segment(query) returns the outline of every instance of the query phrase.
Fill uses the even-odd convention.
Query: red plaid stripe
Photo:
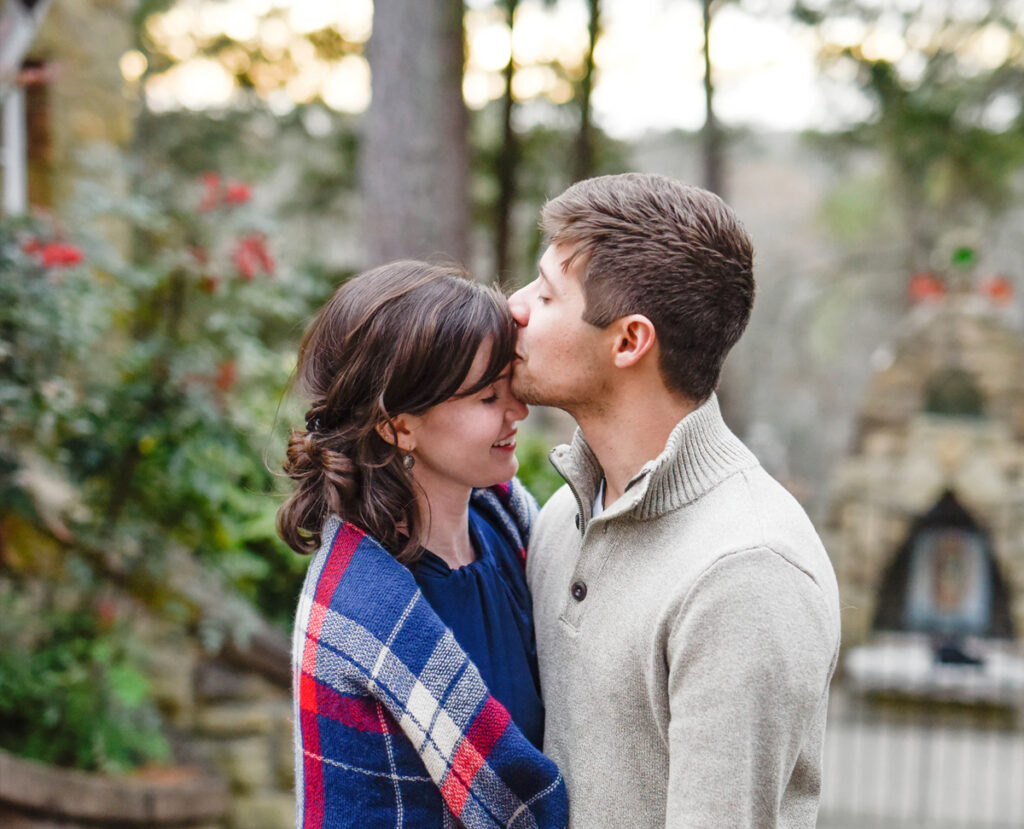
[[[490,750],[505,731],[509,724],[510,717],[506,709],[494,697],[488,697],[487,701],[475,719],[452,759],[451,767],[441,789],[442,795],[452,812],[458,817],[461,813],[476,774],[483,765]]]
[[[319,684],[315,678],[316,669],[317,643],[331,599],[363,534],[349,525],[344,525],[334,539],[332,549],[318,583],[308,622],[299,681],[299,701],[301,713],[302,744],[305,748],[303,783],[304,829],[317,829],[323,826],[325,797],[319,733]]]
[[[376,733],[397,733],[401,730],[394,718],[373,699],[368,697],[355,697],[341,694],[329,686],[316,682],[316,704],[318,713],[348,727],[361,731]]]

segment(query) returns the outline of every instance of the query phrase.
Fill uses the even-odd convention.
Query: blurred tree
[[[517,55],[511,51],[501,70],[501,96],[472,114],[473,216],[493,239],[495,277],[514,285],[526,275],[539,254],[540,236],[535,219],[543,202],[578,178],[621,171],[628,165],[622,145],[609,138],[593,120],[590,102],[595,68],[593,50],[599,36],[600,3],[588,7],[589,29],[579,53],[544,54],[528,63],[519,63],[529,46]],[[512,37],[518,14],[545,14],[557,6],[556,0],[543,0],[539,8],[523,8],[519,0],[499,0],[483,14],[479,9],[467,15],[468,35],[472,43],[475,27],[492,26],[498,18]],[[530,77],[529,84],[517,84],[517,79]],[[472,52],[468,72],[474,72]]]
[[[378,262],[401,257],[441,254],[465,263],[468,256],[468,182],[469,170],[468,115],[462,94],[463,58],[463,0],[419,0],[415,4],[396,0],[376,0],[374,12],[374,31],[367,49],[372,73],[372,100],[365,117],[361,155],[361,177],[365,207],[365,239],[368,261]]]
[[[725,198],[723,165],[724,141],[724,133],[716,117],[714,109],[714,88],[713,67],[711,59],[711,28],[715,14],[726,0],[702,0],[704,77],[705,113],[705,121],[701,132],[703,159],[703,187]]]
[[[517,168],[520,160],[521,152],[513,121],[515,102],[513,91],[515,68],[514,49],[510,48],[508,60],[503,70],[505,84],[501,102],[502,110],[502,136],[494,167],[498,185],[498,193],[494,218],[495,276],[500,280],[505,276],[509,268],[510,250],[512,231],[511,225],[512,209],[516,199]],[[503,8],[511,37],[520,0],[500,0],[499,5]]]
[[[873,106],[869,116],[846,132],[850,141],[879,147],[886,156],[891,183],[886,195],[899,204],[908,273],[925,267],[950,231],[979,230],[1005,207],[1014,195],[1014,175],[1024,160],[1024,113],[1020,104],[1024,93],[1024,16],[1019,3],[1003,0],[970,5],[954,0],[919,0],[880,4],[874,0],[799,0],[793,10],[797,18],[813,28],[819,40],[819,53],[826,68],[844,78],[852,77]]]
[[[595,48],[601,33],[601,0],[588,0],[588,40],[583,62],[583,71],[577,87],[577,98],[579,109],[579,123],[573,160],[573,179],[577,181],[590,177],[595,174],[595,129],[593,123],[591,103],[595,76]]]

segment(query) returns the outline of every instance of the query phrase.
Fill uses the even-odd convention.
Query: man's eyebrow
[[[542,266],[538,262],[538,271],[539,279],[543,281],[551,290],[557,292],[557,288],[552,281],[545,272]]]

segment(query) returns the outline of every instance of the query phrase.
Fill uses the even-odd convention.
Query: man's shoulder
[[[563,484],[548,500],[541,509],[537,521],[537,529],[548,528],[556,528],[564,523],[573,526],[574,517],[578,509],[575,497],[567,483]]]
[[[758,466],[746,473],[753,511],[765,546],[781,551],[791,550],[812,553],[817,557],[824,551],[821,539],[807,512],[794,495],[781,483]]]
[[[530,538],[527,557],[527,570],[528,578],[541,563],[549,559],[552,553],[565,548],[566,533],[576,532],[575,520],[578,510],[574,495],[568,485],[564,485],[552,495],[541,509]]]

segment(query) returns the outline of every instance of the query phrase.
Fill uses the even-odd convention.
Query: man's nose
[[[516,323],[520,326],[527,326],[529,317],[529,306],[524,296],[524,289],[520,289],[513,294],[508,299],[508,304],[512,315]]]
[[[520,401],[517,397],[512,396],[508,407],[507,412],[513,422],[517,422],[525,419],[529,412],[527,405]]]

